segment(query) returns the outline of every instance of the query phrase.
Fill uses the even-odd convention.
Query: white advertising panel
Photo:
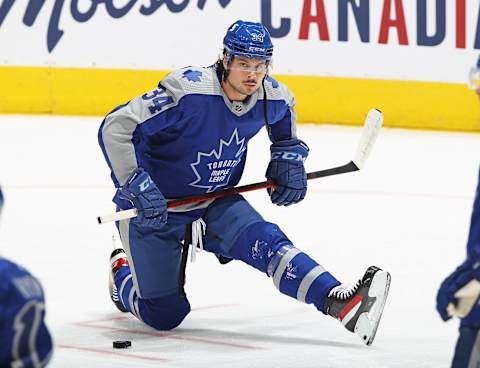
[[[47,0],[3,0],[0,6],[0,63],[5,66],[45,66],[150,69],[168,70],[188,65],[207,65],[214,62],[220,51],[222,38],[228,26],[238,19],[261,21],[270,28],[275,46],[274,72],[280,74],[326,76],[464,83],[468,77],[468,69],[475,64],[480,47],[480,34],[478,21],[480,10],[480,0]]]

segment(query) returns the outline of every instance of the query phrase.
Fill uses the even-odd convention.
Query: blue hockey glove
[[[167,223],[167,203],[163,195],[145,170],[140,167],[131,173],[124,186],[118,189],[113,201],[123,209],[125,200],[129,201],[138,211],[138,215],[133,221],[143,228],[160,229]]]
[[[267,169],[266,176],[269,180],[274,180],[276,184],[275,188],[269,188],[268,190],[272,203],[282,206],[287,206],[299,202],[304,199],[307,189],[307,176],[304,166],[304,162],[308,155],[309,149],[307,145],[302,141],[296,138],[288,140],[276,142],[271,145],[271,159]]]
[[[454,295],[456,292],[472,280],[480,278],[480,262],[476,262],[468,259],[463,263],[450,275],[442,282],[437,294],[437,303],[436,308],[442,319],[446,321],[451,318],[447,312],[447,307],[449,303],[456,304],[456,299]]]

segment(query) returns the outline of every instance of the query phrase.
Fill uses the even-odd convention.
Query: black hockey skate
[[[372,344],[381,318],[388,293],[391,279],[390,274],[374,266],[370,266],[361,280],[359,280],[355,286],[347,287],[340,285],[331,290],[325,302],[324,311],[328,314],[339,320],[348,330],[357,334],[367,346]]]
[[[124,312],[129,312],[123,305],[118,294],[118,292],[114,282],[115,275],[120,268],[128,265],[128,260],[125,253],[124,249],[120,248],[116,248],[111,254],[110,259],[111,270],[109,280],[109,291],[110,297],[112,301],[115,305],[119,311]]]

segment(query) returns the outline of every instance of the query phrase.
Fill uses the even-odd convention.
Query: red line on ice
[[[83,321],[76,324],[88,324],[92,323],[105,322],[115,320],[123,320],[127,319],[132,318],[130,314],[125,314],[127,315],[121,315],[113,317],[106,318],[87,321]],[[216,305],[209,305],[193,308],[192,307],[192,311],[198,311],[211,309],[226,308],[237,306],[237,304],[220,304]]]
[[[150,361],[165,362],[171,361],[172,360],[162,358],[158,358],[140,355],[135,354],[125,353],[117,350],[113,351],[91,348],[61,344],[57,344],[56,347],[66,349],[76,350],[80,351],[97,353],[100,354],[109,355],[120,356],[128,358],[144,360]]]
[[[181,340],[188,341],[199,342],[212,345],[234,347],[243,349],[256,350],[262,350],[264,349],[255,346],[247,345],[243,344],[231,343],[208,339],[196,337],[188,336],[180,336],[175,334],[171,334],[167,332],[157,331],[147,331],[131,329],[105,326],[97,325],[93,323],[76,323],[76,325],[93,328],[125,333],[144,335],[150,336],[161,337],[169,339]]]

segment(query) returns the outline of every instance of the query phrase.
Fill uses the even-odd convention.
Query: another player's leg
[[[480,367],[480,304],[476,303],[467,316],[461,319],[458,338],[456,343],[454,356],[452,362],[452,368],[475,367]]]
[[[137,226],[126,221],[122,221],[119,228],[125,251],[120,248],[113,251],[111,257],[111,266],[113,283],[110,294],[113,302],[120,311],[129,312],[148,325],[158,330],[169,330],[178,326],[190,311],[190,305],[185,295],[181,293],[178,282],[181,251],[180,239],[183,235],[183,226],[172,227],[167,225],[164,231],[146,232],[140,230]]]
[[[460,332],[455,349],[455,353],[452,364],[453,368],[462,367],[480,367],[480,338],[477,333],[480,331],[480,305],[478,299],[478,295],[477,284],[480,273],[480,267],[477,266],[480,259],[480,170],[477,184],[476,195],[472,211],[469,235],[467,246],[467,259],[450,274],[442,283],[437,293],[437,303],[436,307],[442,319],[446,321],[454,316],[461,317]]]
[[[480,338],[479,334],[480,330],[478,328],[464,327],[460,327],[459,332],[460,333],[457,341],[455,349],[455,354],[452,363],[451,368],[480,367]]]
[[[207,225],[206,250],[243,261],[263,272],[273,279],[274,285],[283,293],[303,302],[314,305],[317,309],[342,321],[347,329],[358,334],[367,345],[372,343],[383,309],[391,276],[377,268],[370,268],[357,286],[351,287],[342,284],[322,266],[296,247],[275,224],[268,223],[240,196],[232,196],[214,202],[208,209],[205,218]]]

